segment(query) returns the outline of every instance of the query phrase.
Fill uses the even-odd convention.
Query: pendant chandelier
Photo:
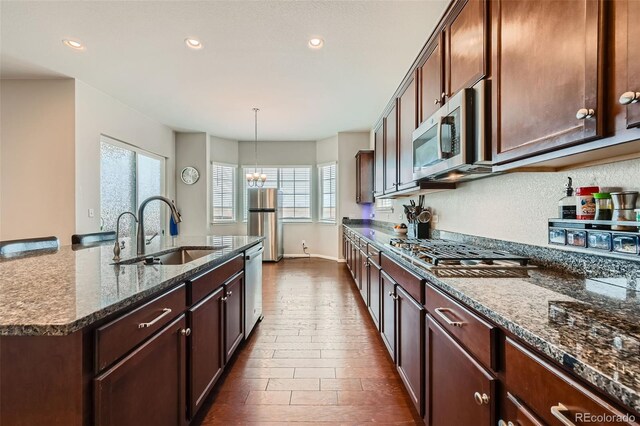
[[[265,182],[267,178],[266,174],[264,174],[262,168],[259,174],[257,169],[258,161],[258,150],[257,127],[257,116],[259,109],[257,108],[253,108],[255,119],[255,162],[254,173],[246,173],[247,185],[250,187],[263,187]]]

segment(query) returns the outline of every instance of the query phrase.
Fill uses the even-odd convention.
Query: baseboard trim
[[[312,254],[308,255],[302,254],[284,254],[284,258],[309,258],[307,257],[315,258],[319,258],[323,259],[330,260],[340,263],[344,263],[347,261],[344,259],[340,259],[335,257],[317,254]]]

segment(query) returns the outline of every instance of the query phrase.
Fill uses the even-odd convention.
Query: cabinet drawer
[[[560,370],[511,339],[507,338],[505,346],[505,382],[507,390],[515,397],[528,407],[547,424],[554,425],[569,424],[573,423],[577,425],[588,424],[588,417],[605,416],[612,417],[616,416],[620,419],[624,419],[623,414]],[[637,424],[632,422],[626,423],[624,421],[616,422],[612,420],[609,424]]]
[[[397,283],[418,302],[424,304],[425,300],[425,288],[426,280],[414,274],[382,253],[380,257],[381,259],[381,268]]]
[[[240,254],[214,269],[203,274],[188,281],[190,298],[189,303],[191,305],[197,303],[209,294],[225,283],[231,277],[243,269],[244,265],[243,255]]]
[[[96,371],[98,372],[109,366],[173,319],[184,312],[186,305],[186,294],[185,285],[183,284],[178,287],[134,310],[97,329],[95,334],[96,354]]]
[[[480,362],[496,371],[496,337],[498,329],[480,318],[451,298],[431,286],[427,286],[426,293],[426,308],[441,325],[452,335],[460,341],[465,348],[477,358]]]
[[[380,265],[380,251],[371,245],[369,245],[367,249],[367,253],[369,257],[376,265]]]

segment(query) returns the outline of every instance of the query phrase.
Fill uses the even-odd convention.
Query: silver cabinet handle
[[[576,116],[577,119],[582,120],[594,117],[595,113],[595,110],[586,108],[582,108],[577,111]]]
[[[619,103],[623,105],[629,105],[627,104],[637,103],[640,99],[640,92],[636,92],[631,91],[623,93],[619,99]]]
[[[479,392],[475,392],[474,394],[474,398],[475,402],[479,405],[488,404],[489,402],[489,396],[485,393],[480,394]]]
[[[138,328],[145,328],[153,326],[155,324],[163,318],[170,314],[173,311],[169,308],[165,308],[161,311],[163,312],[153,320],[151,322],[141,323],[138,324]]]
[[[445,314],[444,312],[453,312],[453,311],[447,308],[436,308],[435,311],[438,315],[440,317],[449,325],[455,327],[462,327],[464,324],[464,322],[450,320]]]
[[[574,423],[567,418],[564,413],[569,411],[562,403],[558,403],[558,405],[554,406],[552,406],[550,410],[552,415],[558,419],[563,425],[568,426],[576,426],[575,423]]]
[[[232,291],[228,291],[226,294],[228,298],[229,297],[232,295]]]
[[[226,302],[228,299],[228,297],[226,296],[222,297],[221,296],[221,301]]]
[[[439,105],[441,102],[441,100],[436,98],[434,101],[434,105]]]
[[[180,334],[184,336],[189,336],[191,333],[191,329],[189,328],[184,329],[180,330]]]
[[[505,422],[504,420],[500,419],[498,422],[498,426],[515,426],[515,424],[513,422],[509,421]]]
[[[395,300],[398,300],[399,298],[398,296],[394,295],[394,292],[390,291],[388,294],[389,296]]]

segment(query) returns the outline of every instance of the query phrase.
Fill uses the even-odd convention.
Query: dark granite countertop
[[[196,237],[155,238],[147,248],[147,253],[156,253],[181,247],[190,248],[204,248],[223,245],[227,247],[183,265],[144,265],[138,264],[117,266],[113,264],[113,242],[75,251],[71,246],[64,246],[54,253],[43,254],[16,258],[0,259],[0,335],[64,335],[69,334],[176,284],[194,274],[219,264],[263,240],[263,237],[229,236],[204,236]],[[135,258],[135,244],[125,238],[126,248],[122,250],[121,259]]]
[[[558,269],[542,268],[530,272],[528,278],[445,278],[437,277],[396,255],[386,246],[391,238],[398,238],[391,230],[371,225],[359,224],[347,224],[346,226],[402,264],[520,338],[559,363],[569,370],[636,412],[640,411],[640,275],[629,277],[627,273],[609,278],[598,276],[581,276]]]

